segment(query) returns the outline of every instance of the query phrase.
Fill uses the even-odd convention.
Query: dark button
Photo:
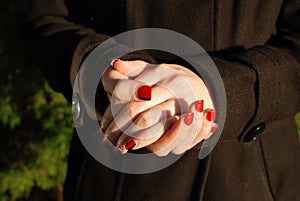
[[[244,142],[248,143],[256,140],[258,136],[260,136],[264,131],[266,127],[266,124],[262,122],[260,123],[256,126],[251,129],[245,136],[243,140]]]

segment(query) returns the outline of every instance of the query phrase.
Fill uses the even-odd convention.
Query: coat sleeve
[[[52,88],[56,91],[63,93],[66,98],[70,101],[72,96],[72,89],[82,63],[89,53],[100,44],[111,37],[107,34],[102,34],[97,32],[93,29],[82,25],[88,22],[83,22],[81,18],[86,18],[86,16],[80,17],[81,13],[75,8],[73,1],[55,0],[31,0],[30,3],[28,15],[26,20],[27,34],[31,40],[34,63],[41,68]],[[108,104],[108,98],[100,82],[96,96],[96,105],[94,106],[89,103],[95,96],[90,98],[90,94],[85,94],[82,101],[88,114],[92,113],[96,107],[97,118],[100,120]],[[121,51],[125,51],[130,52],[130,48],[121,44],[118,44],[112,40],[104,48],[105,55],[103,57],[109,62],[113,59],[113,55],[117,54]],[[155,62],[150,56],[137,53],[132,53],[125,56],[126,59],[141,58],[149,62]],[[82,74],[89,74],[88,71]],[[88,93],[89,90],[84,90]]]
[[[212,57],[215,63],[218,68],[224,83],[227,99],[227,115],[224,133],[229,135],[224,138],[230,138],[230,134],[233,130],[239,131],[241,140],[245,137],[245,133],[255,126],[262,122],[268,123],[285,119],[290,119],[289,123],[293,121],[295,113],[300,111],[300,14],[300,2],[297,0],[288,0],[283,3],[280,14],[277,21],[277,33],[264,45],[258,46],[248,49],[241,48],[239,51],[229,50],[215,53]]]
[[[69,99],[70,99],[72,91],[71,73],[75,74],[84,56],[96,46],[108,38],[109,36],[101,34],[95,33],[95,31],[79,24],[76,24],[68,20],[68,14],[69,12],[63,0],[56,0],[52,1],[42,0],[32,0],[30,3],[29,13],[27,17],[27,27],[29,37],[32,41],[33,59],[36,64],[41,67],[46,77],[54,90],[61,92]]]

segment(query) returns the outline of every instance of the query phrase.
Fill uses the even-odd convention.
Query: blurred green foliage
[[[39,70],[32,65],[30,61],[27,47],[20,28],[23,23],[28,0],[2,0],[0,4],[0,103],[0,201],[13,201],[19,198],[28,198],[33,189],[50,190],[62,184],[65,178],[66,168],[66,160],[69,147],[69,143],[73,131],[71,107],[62,95],[52,91]]]
[[[299,141],[300,139],[300,112],[296,114],[295,119],[297,125],[299,137]]]

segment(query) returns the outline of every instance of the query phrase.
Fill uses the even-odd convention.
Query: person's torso
[[[84,1],[66,2],[70,9],[69,9],[72,20],[82,23],[100,33],[104,33],[112,36],[125,31],[140,28],[162,28],[172,30],[183,34],[191,38],[200,44],[205,50],[210,51],[218,50],[236,46],[243,46],[247,48],[257,45],[265,44],[271,36],[276,30],[276,21],[280,11],[282,0],[245,0],[241,1],[225,0],[151,0],[144,1],[138,0],[127,0],[105,1],[92,0]]]

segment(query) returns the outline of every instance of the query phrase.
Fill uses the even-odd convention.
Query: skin
[[[112,62],[112,66],[106,70],[102,78],[103,86],[107,93],[111,103],[102,118],[101,123],[101,127],[104,131],[105,139],[110,141],[119,150],[123,153],[127,152],[125,145],[133,138],[136,144],[133,149],[134,150],[145,147],[158,156],[164,156],[170,153],[181,154],[190,149],[203,140],[208,138],[212,135],[211,129],[217,125],[213,122],[206,119],[206,114],[214,109],[213,103],[208,90],[202,79],[193,72],[186,68],[179,65],[171,64],[151,64],[139,60],[129,61],[116,60]],[[152,87],[152,97],[150,101],[140,100],[137,94],[137,89],[145,84]],[[196,111],[196,105],[198,100],[203,100],[203,112]],[[191,124],[187,125],[185,121],[188,115],[193,116]]]

